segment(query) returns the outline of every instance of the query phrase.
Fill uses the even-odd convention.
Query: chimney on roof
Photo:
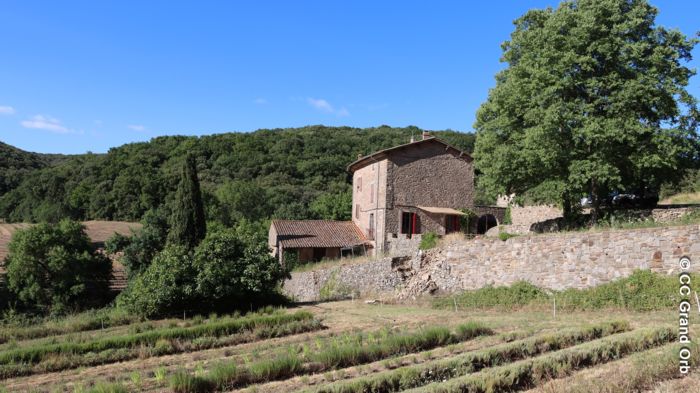
[[[360,160],[358,159],[362,158],[362,154],[360,153],[357,154],[357,159]]]
[[[415,137],[412,135],[411,134],[410,143],[414,143],[415,141]]]
[[[422,135],[422,139],[424,140],[430,138],[431,136],[431,134],[427,131],[423,131]]]

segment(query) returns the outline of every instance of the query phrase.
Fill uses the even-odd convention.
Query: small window
[[[360,205],[358,204],[356,204],[355,209],[355,215],[356,219],[359,219],[360,213]]]
[[[369,218],[369,224],[368,235],[368,239],[373,240],[374,240],[375,225],[374,222],[374,214],[372,213],[370,213]]]
[[[370,203],[374,203],[374,184],[371,184],[370,189]]]
[[[358,177],[357,182],[357,189],[358,191],[362,191],[362,177]]]
[[[420,232],[419,216],[415,213],[411,212],[402,212],[401,221],[401,233],[409,235],[415,234],[419,234]]]
[[[447,215],[445,218],[446,222],[445,223],[445,230],[446,234],[447,234],[460,231],[460,216],[454,215]]]

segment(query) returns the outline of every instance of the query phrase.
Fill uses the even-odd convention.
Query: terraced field
[[[86,233],[93,243],[100,247],[112,236],[116,233],[124,235],[130,235],[133,231],[141,228],[141,223],[114,221],[83,221]],[[16,230],[27,228],[33,224],[21,223],[6,223],[0,222],[0,274],[4,273],[3,263],[9,251],[8,246],[11,240],[13,234]],[[123,290],[126,285],[126,275],[124,267],[117,261],[113,261],[113,276],[110,282],[110,288],[116,291]]]
[[[700,379],[697,373],[679,380],[676,337],[672,312],[616,314],[609,312],[552,315],[544,311],[498,312],[458,312],[404,305],[371,305],[350,301],[321,304],[286,310],[268,310],[252,314],[181,320],[175,319],[140,322],[124,317],[104,328],[90,329],[91,324],[63,326],[38,326],[30,330],[0,330],[0,382],[7,391],[56,392],[294,392],[488,392],[529,390],[533,392],[644,391],[700,391]]]

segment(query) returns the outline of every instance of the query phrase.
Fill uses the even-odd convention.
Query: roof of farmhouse
[[[272,225],[276,230],[279,243],[284,248],[327,248],[357,246],[364,244],[366,240],[359,228],[351,221],[313,220],[273,220]]]
[[[427,143],[437,143],[443,145],[445,149],[456,157],[461,158],[469,162],[472,162],[472,157],[467,153],[457,148],[438,138],[430,136],[424,136],[424,139],[419,140],[404,144],[377,151],[373,153],[360,158],[348,165],[347,170],[351,173],[371,162],[382,159],[389,155],[392,152],[414,146]]]

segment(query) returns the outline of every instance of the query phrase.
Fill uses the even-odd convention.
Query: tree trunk
[[[563,203],[563,216],[565,220],[565,221],[570,222],[572,221],[574,217],[572,205],[570,198],[567,192],[564,194]]]

